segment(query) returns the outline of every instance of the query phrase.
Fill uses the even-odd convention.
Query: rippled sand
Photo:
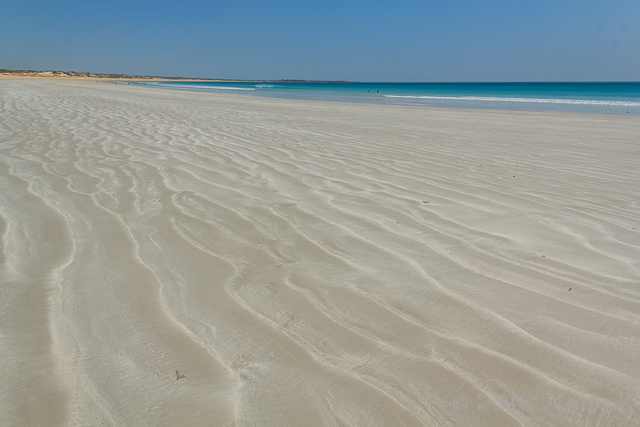
[[[2,371],[0,425],[379,426],[531,426],[638,425],[640,418],[640,121],[635,117],[529,112],[451,110],[296,101],[163,90],[99,83],[0,79],[0,346]]]

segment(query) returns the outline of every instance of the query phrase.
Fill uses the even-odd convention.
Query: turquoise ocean
[[[435,107],[536,110],[553,110],[615,114],[627,114],[640,115],[640,82],[620,82],[496,83],[414,83],[370,82],[203,82],[170,81],[156,82],[140,81],[139,85],[172,89],[225,93],[236,93],[254,96],[344,102],[416,105]]]

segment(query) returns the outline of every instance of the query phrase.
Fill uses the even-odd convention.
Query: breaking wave
[[[549,104],[582,105],[615,106],[640,107],[640,102],[624,101],[576,99],[540,98],[495,97],[461,96],[430,96],[426,95],[422,96],[412,95],[383,95],[384,97],[391,98],[424,99],[438,100],[475,101],[502,102],[534,103]]]

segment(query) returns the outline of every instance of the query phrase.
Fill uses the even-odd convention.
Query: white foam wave
[[[202,91],[221,90],[231,90],[252,91],[256,88],[244,88],[228,86],[207,86],[184,84],[169,84],[154,82],[146,82],[143,84],[147,85],[158,86],[162,87],[179,89],[198,90]]]
[[[494,97],[460,96],[426,96],[404,95],[383,95],[384,97],[393,98],[423,99],[440,100],[454,100],[477,101],[500,102],[535,103],[558,104],[581,105],[614,106],[640,107],[640,102],[624,101],[594,100],[569,99],[545,98],[536,98]]]

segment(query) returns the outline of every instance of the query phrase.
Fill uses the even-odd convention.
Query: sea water
[[[268,97],[366,103],[419,105],[437,107],[444,107],[540,110],[561,110],[566,111],[640,115],[640,82],[560,82],[498,83],[405,83],[371,82],[221,82],[154,81],[156,82],[137,82],[137,84],[146,86],[188,90],[234,93]]]

